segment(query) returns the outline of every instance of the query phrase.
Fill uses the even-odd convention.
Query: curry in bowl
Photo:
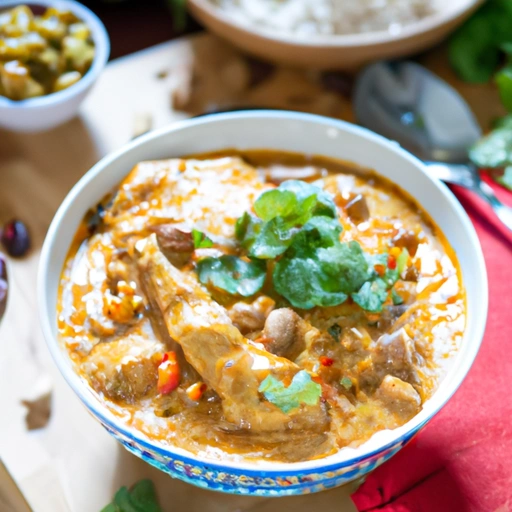
[[[345,447],[358,447],[378,431],[399,427],[414,417],[435,391],[462,339],[465,323],[465,296],[457,259],[440,230],[405,192],[376,173],[331,159],[271,151],[235,151],[139,163],[116,189],[85,216],[67,257],[60,283],[58,313],[59,338],[78,372],[114,414],[152,440],[213,458],[294,462],[326,457]]]

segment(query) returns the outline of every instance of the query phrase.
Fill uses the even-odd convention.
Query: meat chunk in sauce
[[[290,308],[281,308],[271,312],[266,321],[262,335],[262,339],[266,349],[270,352],[279,356],[284,357],[293,361],[306,349],[306,341],[305,339],[306,329],[304,320]]]
[[[137,244],[140,272],[145,285],[147,295],[164,317],[170,336],[180,344],[188,361],[203,378],[206,383],[218,393],[222,400],[224,414],[230,422],[253,431],[273,431],[307,427],[313,431],[322,431],[328,422],[328,416],[321,403],[314,405],[303,405],[299,408],[285,413],[262,397],[258,391],[260,384],[269,373],[280,380],[293,378],[300,368],[287,359],[275,356],[252,345],[233,325],[225,309],[211,299],[208,293],[200,287],[194,276],[180,271],[167,260],[159,248],[155,234]]]
[[[419,384],[419,378],[418,373],[414,361],[414,342],[408,335],[405,329],[402,328],[391,334],[385,334],[380,337],[377,342],[377,346],[372,356],[374,368],[374,378],[378,379],[381,378],[382,373],[389,374],[411,384]]]
[[[158,365],[161,363],[165,348],[162,344],[138,334],[129,334],[116,340],[100,343],[95,346],[84,362],[84,368],[93,388],[113,400],[129,403],[133,403],[152,392],[156,387],[158,375]]]
[[[407,421],[420,411],[421,403],[421,399],[419,395],[412,385],[394,376],[387,375],[383,380],[375,395],[391,412],[398,415],[402,421]]]

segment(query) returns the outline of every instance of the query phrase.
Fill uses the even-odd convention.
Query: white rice
[[[419,20],[433,13],[433,0],[210,0],[213,4],[222,9],[231,17],[241,22],[299,36],[345,34],[380,31],[399,32],[403,26]]]

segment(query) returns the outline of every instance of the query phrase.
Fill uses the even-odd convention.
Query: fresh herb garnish
[[[486,169],[493,169],[506,167],[512,164],[512,123],[507,121],[502,121],[497,128],[484,137],[471,148],[469,155],[473,163],[478,167]]]
[[[357,293],[352,294],[352,298],[359,306],[368,311],[374,313],[382,312],[383,305],[388,296],[388,286],[382,278],[377,278],[374,280],[365,282],[361,288]]]
[[[463,80],[473,83],[485,83],[489,81],[499,65],[501,52],[506,44],[512,42],[512,3],[508,0],[488,0],[463,26],[456,31],[450,42],[449,51],[450,62],[457,73]]]
[[[474,83],[486,83],[494,76],[504,107],[512,113],[512,2],[508,0],[489,0],[453,35],[449,49],[451,65],[463,80]],[[512,177],[508,167],[512,166],[512,115],[508,115],[499,122],[492,132],[475,144],[470,151],[470,159],[479,168],[499,170],[490,174],[495,181],[512,191]],[[508,59],[505,65],[496,73],[504,53]]]
[[[150,480],[143,480],[135,484],[129,491],[126,487],[121,487],[116,493],[112,503],[103,508],[101,512],[163,512],[159,505],[154,485]]]
[[[247,261],[235,256],[228,255],[224,255],[218,258],[210,257],[200,260],[197,265],[198,278],[201,283],[210,287],[226,291],[233,295],[240,295],[246,297],[251,296],[258,292],[262,287],[266,278],[266,266],[265,262],[253,260]]]
[[[329,327],[327,331],[336,342],[340,342],[340,338],[342,331],[342,327],[338,324],[333,324],[333,325]]]
[[[195,249],[204,248],[209,248],[213,246],[213,241],[209,238],[203,233],[195,229],[192,230],[192,235]]]
[[[336,208],[332,200],[323,190],[304,182],[293,180],[284,181],[278,188],[263,193],[254,203],[254,207],[257,217],[246,213],[237,221],[235,232],[237,238],[248,252],[250,257],[262,259],[273,259],[285,252],[291,244],[294,237],[306,223],[316,216],[325,216],[332,219],[336,219]]]
[[[357,291],[368,278],[368,267],[361,247],[357,242],[341,243],[337,241],[331,244],[324,238],[319,237],[320,245],[315,245],[315,239],[318,235],[318,231],[310,230],[300,234],[290,249],[276,264],[273,275],[275,290],[289,300],[293,306],[303,309],[310,309],[315,306],[325,307],[338,305],[344,302],[350,294]]]
[[[391,297],[392,301],[395,306],[403,304],[404,300],[403,299],[394,288],[391,291]]]
[[[322,391],[320,384],[313,381],[309,373],[304,370],[300,370],[293,378],[288,388],[280,381],[271,375],[268,375],[260,384],[258,391],[263,394],[268,401],[275,405],[285,413],[297,408],[302,404],[310,405],[314,405],[318,404]]]
[[[512,111],[512,41],[502,46],[503,51],[507,54],[507,64],[495,75],[495,80],[499,90],[501,99],[508,112]]]
[[[340,382],[340,383],[345,389],[350,390],[353,385],[352,381],[351,379],[347,377],[343,377]]]
[[[219,258],[207,258],[198,262],[197,269],[201,283],[234,295],[251,296],[261,289],[266,279],[267,260],[273,260],[268,267],[272,272],[273,288],[295,308],[310,309],[316,306],[327,307],[342,304],[350,297],[364,309],[374,312],[381,311],[383,303],[387,300],[390,290],[400,277],[409,257],[407,250],[403,249],[392,269],[388,267],[388,254],[366,255],[357,241],[342,243],[340,237],[343,229],[338,217],[336,207],[331,197],[324,190],[305,182],[290,180],[282,183],[279,187],[263,193],[254,203],[255,215],[247,212],[238,219],[235,228],[235,234],[248,259],[225,255]],[[377,266],[382,266],[382,274],[375,271]]]

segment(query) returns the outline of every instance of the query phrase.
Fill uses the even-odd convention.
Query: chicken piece
[[[177,159],[141,162],[136,166],[122,183],[111,207],[106,212],[104,219],[105,225],[124,235],[136,234],[144,238],[150,234],[149,227],[153,225],[172,222],[176,228],[185,231],[190,231],[194,228],[206,234],[215,241],[233,244],[235,222],[245,211],[249,210],[257,197],[271,186],[264,183],[256,170],[239,158],[225,157],[207,160]]]
[[[152,235],[137,244],[138,261],[141,278],[146,289],[146,295],[153,305],[162,312],[170,336],[180,344],[188,361],[198,372],[206,383],[217,392],[222,401],[223,411],[227,420],[238,426],[257,432],[304,428],[324,432],[329,420],[321,401],[315,405],[302,405],[286,413],[265,399],[257,390],[261,383],[269,374],[280,381],[292,379],[300,370],[298,366],[286,359],[278,357],[258,348],[241,335],[240,331],[234,327],[225,309],[211,299],[207,292],[199,285],[194,274],[181,272],[166,259],[158,245],[156,236]]]
[[[158,367],[166,350],[163,344],[148,337],[146,331],[142,329],[112,341],[97,344],[84,361],[83,367],[92,387],[98,392],[102,393],[110,399],[128,403],[133,403],[147,395],[156,387],[158,376]]]
[[[412,385],[398,378],[388,374],[383,380],[375,395],[391,412],[399,416],[402,421],[407,421],[419,412],[421,405],[421,399],[419,395]]]
[[[396,377],[411,384],[419,384],[420,381],[417,370],[414,364],[413,355],[414,351],[413,340],[409,337],[404,328],[400,329],[390,334],[383,334],[377,341],[377,345],[372,357],[373,364],[376,371],[374,375],[377,377],[383,373]]]

